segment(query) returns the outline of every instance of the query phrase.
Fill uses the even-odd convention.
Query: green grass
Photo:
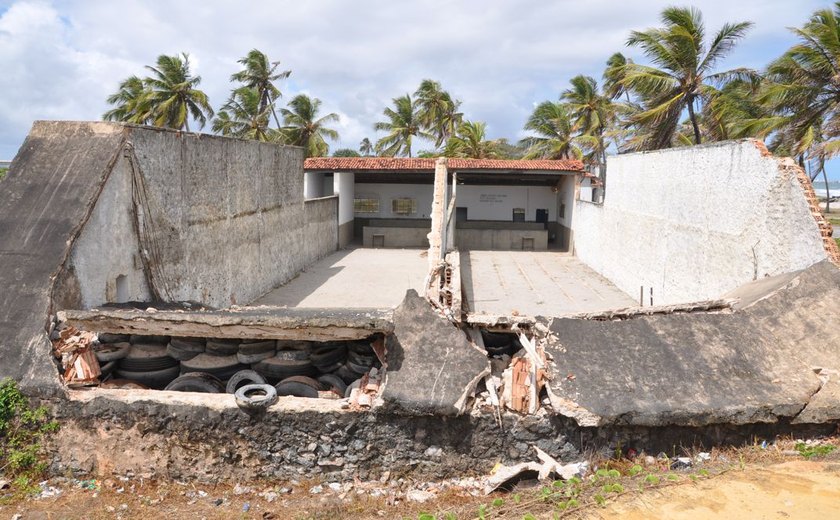
[[[3,180],[5,177],[8,171],[8,168],[0,168],[0,180]]]
[[[807,445],[801,442],[795,445],[795,448],[804,458],[823,457],[829,454],[835,450],[836,446],[829,444]]]

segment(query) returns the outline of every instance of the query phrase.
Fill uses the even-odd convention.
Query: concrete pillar
[[[304,177],[304,198],[307,199],[318,198],[323,196],[323,173],[315,172],[305,172]]]
[[[350,243],[354,238],[353,225],[354,218],[355,178],[354,172],[335,172],[334,177],[333,186],[334,194],[338,195],[338,221],[339,247],[343,247]]]
[[[443,258],[443,252],[446,246],[443,242],[446,208],[447,158],[440,158],[436,161],[433,194],[433,199],[431,211],[431,230],[428,236],[430,246],[429,249],[428,258],[430,271],[435,268]]]

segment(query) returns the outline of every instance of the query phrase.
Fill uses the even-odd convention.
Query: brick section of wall
[[[818,200],[809,177],[801,167],[797,166],[782,166],[782,168],[793,168],[802,187],[810,207],[811,213],[819,227],[825,250],[830,260],[840,268],[840,249],[835,241],[832,237],[833,228],[831,223],[826,220],[820,208],[820,204]]]

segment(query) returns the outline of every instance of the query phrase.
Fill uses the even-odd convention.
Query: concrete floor
[[[570,254],[546,251],[466,251],[461,253],[461,272],[465,297],[470,313],[511,315],[515,312],[524,316],[557,316],[566,314],[614,309],[637,305],[636,301]]]
[[[428,265],[425,249],[367,249],[359,248],[339,251],[314,264],[288,283],[271,291],[251,304],[311,308],[393,308],[401,303],[408,289],[413,288],[421,292]]]

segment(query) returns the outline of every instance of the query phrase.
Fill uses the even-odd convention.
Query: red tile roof
[[[304,170],[347,171],[411,171],[434,170],[436,158],[403,158],[381,157],[319,157],[305,159]],[[583,166],[581,161],[572,159],[558,160],[504,160],[448,158],[448,170],[535,171],[562,171],[583,172]]]

